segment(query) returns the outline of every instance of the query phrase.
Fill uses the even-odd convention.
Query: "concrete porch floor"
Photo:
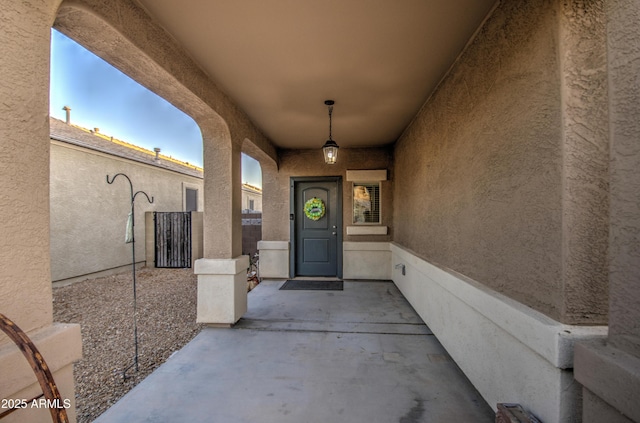
[[[249,312],[232,328],[207,328],[157,370],[97,419],[97,423],[128,422],[289,422],[293,423],[362,422],[372,423],[451,422],[494,422],[495,414],[469,382],[392,282],[344,281],[344,291],[279,291],[284,281],[264,281],[248,294]]]

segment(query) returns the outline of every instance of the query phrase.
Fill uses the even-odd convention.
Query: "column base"
[[[198,278],[197,313],[197,322],[212,324],[220,326],[229,326],[235,324],[247,310],[247,269],[249,265],[249,256],[241,256],[233,259],[200,259],[195,261],[194,272]]]
[[[73,367],[73,363],[82,358],[82,344],[80,326],[76,324],[66,324],[54,323],[49,326],[27,333],[27,335],[36,346],[49,367],[61,396],[62,404],[65,408],[70,422],[76,422]],[[42,391],[33,370],[20,350],[13,342],[9,341],[0,347],[0,369],[2,369],[2,378],[0,378],[0,398],[9,399],[29,400],[39,395]],[[30,402],[29,407],[16,411],[2,419],[2,423],[25,423],[51,421],[51,417],[49,409],[45,407],[32,407]],[[0,412],[6,411],[0,407]]]
[[[258,241],[259,259],[259,274],[261,278],[284,279],[289,278],[289,249],[290,245],[288,241],[263,241]]]

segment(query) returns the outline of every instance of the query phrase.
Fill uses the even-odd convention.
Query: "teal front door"
[[[340,186],[341,178],[332,177],[313,180],[305,178],[293,179],[293,185],[292,189],[293,199],[292,223],[294,246],[294,267],[291,276],[314,276],[341,277],[341,248],[342,230]]]

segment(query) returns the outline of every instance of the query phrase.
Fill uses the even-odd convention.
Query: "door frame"
[[[297,182],[335,182],[337,190],[336,219],[338,228],[336,252],[337,273],[336,277],[342,280],[343,270],[343,235],[342,176],[320,176],[316,177],[290,177],[290,242],[291,244],[289,262],[290,266],[289,273],[290,278],[296,277],[296,243],[295,220],[296,215],[295,204],[295,194]]]

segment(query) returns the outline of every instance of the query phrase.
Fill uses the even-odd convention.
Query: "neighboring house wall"
[[[248,184],[243,184],[242,189],[242,207],[243,213],[250,212],[262,212],[262,191],[261,189]]]
[[[243,213],[242,218],[242,222],[243,246],[242,251],[244,255],[248,255],[252,257],[258,250],[257,246],[259,241],[262,239],[262,213]]]
[[[129,183],[120,175],[111,186],[105,181],[108,174],[111,178],[118,173],[124,173],[132,180],[134,192],[143,191],[155,200],[151,205],[143,195],[136,196],[135,213],[136,262],[145,261],[145,211],[184,211],[184,187],[198,187],[199,204],[203,204],[202,179],[63,142],[52,140],[51,145],[50,175],[51,265],[51,277],[54,282],[119,268],[131,264],[132,258],[131,244],[125,244],[125,231],[128,214],[131,208]]]

